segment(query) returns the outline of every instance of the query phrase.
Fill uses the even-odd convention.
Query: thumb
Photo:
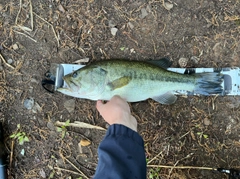
[[[96,107],[99,112],[101,111],[104,104],[103,103],[101,100],[98,100],[96,104]]]

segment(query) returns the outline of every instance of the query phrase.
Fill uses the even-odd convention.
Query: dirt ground
[[[54,178],[92,178],[97,164],[97,148],[106,131],[95,129],[87,129],[67,126],[66,121],[79,121],[106,128],[107,125],[96,110],[94,101],[73,98],[56,92],[52,94],[42,88],[41,81],[52,63],[71,63],[81,59],[89,58],[89,62],[108,59],[149,60],[168,56],[173,62],[173,67],[224,67],[240,66],[240,0],[168,0],[121,0],[117,1],[105,0],[12,0],[8,1],[0,0],[0,120],[4,122],[5,136],[5,142],[9,156],[8,161],[9,166],[8,170],[9,178],[23,179]],[[144,139],[148,168],[148,178],[173,178],[178,179],[197,178],[214,179],[227,178],[227,175],[209,170],[205,170],[201,167],[220,167],[240,169],[240,109],[240,98],[232,96],[218,97],[179,97],[176,103],[172,105],[162,105],[150,100],[137,103],[131,103],[131,109],[139,124],[139,132]],[[33,109],[27,109],[23,102],[29,99],[34,100]],[[20,141],[11,137],[12,133],[29,140],[20,145]],[[65,123],[59,128],[54,127],[57,120]],[[185,166],[187,169],[171,168],[171,166]],[[180,58],[188,58],[187,64],[181,62]],[[200,167],[199,170],[192,167]]]

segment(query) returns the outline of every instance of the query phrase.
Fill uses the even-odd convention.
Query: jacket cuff
[[[139,145],[144,146],[144,143],[142,137],[135,131],[123,125],[119,124],[112,124],[114,125],[110,125],[106,133],[106,136],[104,137],[115,136],[123,136],[127,137],[132,138],[132,140],[138,143]]]

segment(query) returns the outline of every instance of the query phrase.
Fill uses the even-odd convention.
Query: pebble
[[[68,100],[64,102],[64,106],[67,110],[69,113],[73,112],[75,108],[75,99],[71,99],[69,100]]]
[[[3,71],[3,67],[4,66],[0,65],[0,72]]]
[[[73,30],[77,29],[78,25],[78,24],[75,20],[72,25],[72,29],[75,29]]]
[[[134,28],[134,25],[130,22],[128,22],[128,26],[132,29]]]
[[[13,59],[8,59],[7,62],[8,64],[12,64],[13,63]]]
[[[148,14],[147,10],[145,9],[147,8],[142,8],[141,10],[141,14],[138,16],[142,19],[145,18]]]
[[[111,29],[112,28],[116,26],[116,24],[113,20],[109,20],[108,25]]]
[[[61,11],[63,13],[67,12],[66,11],[64,7],[60,4],[59,3],[58,10]]]
[[[27,109],[31,110],[33,108],[34,104],[34,99],[32,98],[29,98],[25,99],[24,103],[24,107]]]
[[[164,7],[165,5],[165,9],[170,10],[173,8],[173,4],[168,2],[165,2]]]
[[[188,62],[188,58],[182,58],[184,57],[180,58],[178,62],[181,68],[185,68],[186,67]]]
[[[47,124],[47,126],[51,131],[55,131],[55,127],[56,128],[53,123],[54,122],[49,121]]]
[[[15,44],[12,46],[13,50],[17,50],[19,48],[17,44]]]
[[[209,126],[211,123],[209,119],[208,118],[204,118],[204,122],[203,120],[204,125]]]
[[[42,178],[46,178],[46,174],[44,170],[42,168],[39,172],[39,174]]]
[[[111,29],[111,33],[114,37],[115,36],[118,30],[118,29],[114,27],[112,28]]]

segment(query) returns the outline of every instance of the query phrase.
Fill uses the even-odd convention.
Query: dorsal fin
[[[166,57],[162,58],[158,60],[150,60],[146,62],[149,63],[150,63],[156,66],[158,66],[165,69],[169,68],[172,64],[172,60],[171,62],[170,59]]]

